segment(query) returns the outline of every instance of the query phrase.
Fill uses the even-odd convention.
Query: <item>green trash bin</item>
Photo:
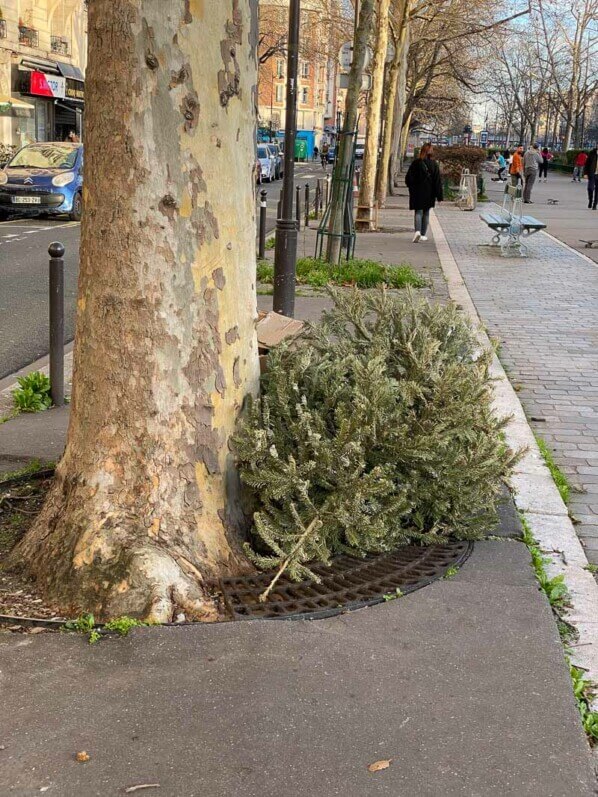
[[[295,161],[307,161],[308,151],[307,141],[301,139],[297,139],[295,143]]]

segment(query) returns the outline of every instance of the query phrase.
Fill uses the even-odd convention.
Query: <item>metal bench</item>
[[[496,233],[492,240],[492,246],[500,246],[502,256],[509,257],[515,256],[526,257],[528,253],[528,248],[521,240],[547,228],[546,224],[531,216],[523,214],[522,188],[520,186],[506,185],[503,206],[499,210],[487,212],[480,214],[480,218]]]

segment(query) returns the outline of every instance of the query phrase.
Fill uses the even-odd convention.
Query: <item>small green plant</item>
[[[267,240],[265,246],[266,250],[272,250],[274,249],[276,244],[275,238],[274,236],[268,239]]]
[[[38,459],[34,459],[22,468],[2,475],[2,479],[0,481],[0,487],[3,482],[29,475],[33,475],[42,470],[53,468],[56,464],[53,462],[43,462]]]
[[[594,691],[593,686],[586,678],[584,671],[573,665],[569,660],[569,666],[573,687],[574,694],[580,714],[583,726],[588,738],[592,744],[598,743],[598,712],[591,709],[590,706]]]
[[[14,407],[17,412],[24,412],[33,413],[42,411],[48,408],[53,404],[50,395],[50,379],[44,374],[38,371],[16,379],[19,386],[12,392]]]
[[[571,491],[571,487],[567,478],[556,463],[551,452],[546,443],[541,437],[536,436],[537,443],[544,460],[549,470],[564,503],[567,504],[569,501]]]
[[[128,635],[131,630],[138,627],[144,627],[151,624],[126,616],[121,616],[106,623],[103,627],[105,631],[114,632],[123,637]]]
[[[400,588],[396,588],[394,592],[382,595],[385,602],[389,602],[395,600],[404,596],[404,594]]]
[[[427,286],[427,281],[417,274],[409,264],[393,266],[371,260],[355,259],[344,261],[337,265],[315,258],[302,258],[297,261],[296,276],[297,284],[320,288],[330,285],[343,286],[352,286],[364,289],[385,285],[397,289],[409,287],[422,288]],[[272,284],[274,280],[274,267],[270,261],[259,261],[257,269],[257,278],[259,282]]]
[[[453,578],[458,574],[459,570],[458,566],[452,565],[447,570],[443,578],[445,579],[449,579]]]
[[[558,612],[566,608],[568,601],[568,591],[562,574],[551,578],[547,573],[546,566],[549,560],[542,552],[538,544],[531,531],[529,524],[525,518],[521,517],[523,529],[523,540],[529,550],[536,575],[540,588],[545,594],[552,608]]]
[[[590,563],[584,568],[584,569],[593,574],[594,574],[598,573],[598,565]]]
[[[84,613],[74,620],[68,621],[64,624],[63,628],[68,631],[72,631],[80,633],[89,633],[93,631],[95,627],[95,622],[94,615],[90,613]]]

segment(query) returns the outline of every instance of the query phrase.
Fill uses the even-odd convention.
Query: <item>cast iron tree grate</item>
[[[343,555],[334,558],[330,566],[319,564],[310,567],[321,579],[321,584],[314,581],[294,582],[284,576],[279,581],[266,602],[260,603],[259,596],[265,591],[273,577],[272,572],[222,580],[221,586],[226,604],[234,620],[255,619],[311,619],[327,617],[381,603],[387,595],[395,595],[398,589],[403,595],[415,591],[443,577],[449,568],[461,566],[470,555],[473,544],[466,541],[453,541],[445,545],[428,547],[404,546],[391,553],[371,555],[361,558]]]

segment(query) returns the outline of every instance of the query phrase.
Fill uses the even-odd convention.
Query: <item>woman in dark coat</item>
[[[422,147],[418,158],[414,159],[406,175],[405,180],[410,196],[410,209],[415,211],[415,231],[414,242],[427,241],[426,235],[429,223],[430,208],[435,207],[436,201],[443,202],[443,191],[441,175],[439,165],[433,158],[433,144],[426,143]]]

